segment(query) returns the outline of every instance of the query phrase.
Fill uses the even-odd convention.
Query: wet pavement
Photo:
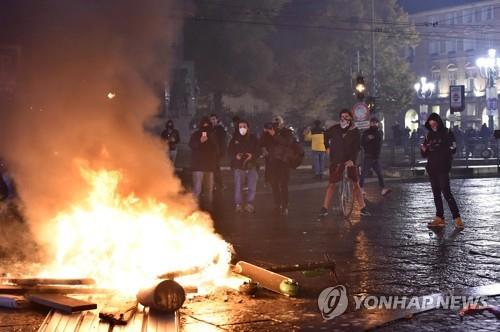
[[[270,191],[261,190],[256,202],[257,212],[253,215],[236,215],[226,209],[216,219],[217,230],[234,246],[239,258],[261,264],[287,264],[321,260],[326,252],[337,262],[338,283],[346,287],[350,295],[360,294],[421,296],[457,288],[486,285],[500,282],[500,178],[452,179],[452,190],[458,203],[466,228],[461,232],[455,232],[449,211],[444,212],[448,223],[443,233],[437,234],[427,229],[426,224],[435,214],[430,185],[425,181],[393,181],[389,183],[394,192],[386,198],[380,196],[378,185],[371,180],[366,186],[368,206],[373,215],[361,218],[357,212],[347,221],[337,214],[316,222],[316,215],[320,207],[324,191],[324,183],[307,181],[304,175],[293,181],[297,183],[291,186],[290,213],[287,218],[273,216]],[[322,289],[336,285],[328,276],[308,278],[296,273],[289,275],[299,280],[305,288],[305,294],[298,300],[280,299],[280,301],[255,300],[254,306],[265,316],[283,322],[284,326],[273,326],[272,330],[288,330],[290,324],[300,329],[329,330],[336,326],[336,319],[324,322],[317,307],[317,297]],[[412,325],[417,331],[434,319],[441,322],[444,316],[449,318],[444,325],[463,329],[456,313],[433,311],[423,314],[421,320],[413,318],[400,327],[407,331]],[[493,327],[500,328],[500,323],[479,315],[464,321],[473,321],[487,329]],[[230,204],[230,189],[224,192],[226,207]],[[282,312],[293,312],[292,317],[284,317]],[[383,331],[398,328],[389,324]],[[246,303],[243,307],[247,310],[253,305]],[[352,330],[353,326],[345,326],[345,330]],[[429,329],[436,329],[436,325],[429,325]]]
[[[449,211],[445,210],[448,223],[442,235],[427,230],[426,223],[435,215],[430,185],[425,181],[387,181],[393,192],[389,197],[381,197],[376,183],[371,178],[366,186],[368,206],[373,215],[361,218],[356,210],[350,220],[344,220],[338,213],[318,222],[316,217],[323,198],[325,183],[311,180],[308,172],[297,172],[292,180],[290,195],[289,217],[274,216],[271,191],[259,183],[255,214],[235,214],[232,209],[232,192],[230,181],[226,181],[226,190],[218,194],[215,215],[216,230],[229,242],[233,244],[238,259],[262,265],[291,264],[322,260],[326,252],[336,261],[338,281],[334,281],[328,274],[311,277],[298,272],[287,274],[302,283],[303,291],[299,298],[289,298],[262,290],[253,298],[222,289],[216,295],[188,300],[182,310],[183,331],[324,331],[338,330],[353,331],[358,329],[347,318],[353,315],[361,319],[350,302],[347,314],[330,320],[323,320],[317,305],[318,294],[326,287],[344,284],[350,296],[360,294],[422,296],[458,288],[487,285],[500,282],[500,178],[452,179],[452,190],[458,203],[466,227],[461,233],[454,232]],[[388,323],[376,331],[425,331],[500,330],[500,321],[488,313],[465,317],[461,322],[456,311],[440,309],[425,312],[408,319]],[[32,331],[37,322],[13,330],[4,311],[0,315],[0,331]],[[488,298],[488,303],[500,305],[500,295]]]

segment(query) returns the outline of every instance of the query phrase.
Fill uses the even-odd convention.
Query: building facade
[[[487,111],[485,91],[486,85],[486,79],[481,76],[480,70],[475,63],[479,57],[487,57],[489,49],[496,49],[500,54],[500,0],[483,1],[472,4],[449,7],[412,14],[410,17],[420,36],[420,43],[411,52],[411,67],[418,78],[424,77],[435,86],[434,90],[426,95],[418,97],[416,92],[413,108],[403,111],[402,117],[406,126],[413,130],[423,123],[430,112],[437,112],[446,120],[448,127],[457,125],[465,129],[470,128],[479,129],[484,123],[491,124],[491,120]],[[450,114],[449,97],[449,85],[463,85],[465,89],[465,108],[463,112]],[[493,126],[498,130],[498,113],[493,119]]]

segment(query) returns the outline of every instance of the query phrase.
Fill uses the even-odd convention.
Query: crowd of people
[[[385,185],[379,160],[380,151],[382,146],[382,131],[378,128],[379,122],[375,117],[370,122],[371,128],[361,133],[354,124],[353,117],[349,110],[345,109],[340,112],[339,123],[327,129],[320,120],[314,121],[313,126],[306,129],[300,139],[295,132],[285,124],[283,117],[275,116],[272,121],[265,124],[261,130],[252,128],[249,122],[237,117],[233,118],[234,131],[228,134],[216,114],[203,118],[190,136],[189,143],[191,154],[192,192],[199,202],[210,209],[213,202],[213,191],[225,189],[220,173],[221,161],[227,157],[232,171],[234,195],[234,210],[238,213],[246,212],[252,214],[255,210],[255,198],[260,168],[264,168],[265,183],[272,188],[274,204],[274,212],[281,215],[287,215],[289,206],[288,188],[291,170],[299,166],[304,156],[301,139],[311,145],[311,159],[313,166],[314,179],[323,180],[326,161],[330,160],[328,183],[323,206],[320,211],[320,217],[326,216],[335,191],[335,184],[342,180],[343,171],[347,168],[349,178],[354,184],[354,196],[358,203],[361,215],[369,215],[364,199],[365,192],[363,188],[365,178],[371,169],[377,174],[382,195],[386,195],[391,191]],[[170,119],[160,137],[166,142],[168,157],[175,162],[176,146],[179,142],[179,134]],[[366,152],[360,175],[357,165],[358,155],[362,148]]]
[[[260,130],[252,128],[250,123],[244,119],[233,117],[234,131],[229,135],[216,114],[201,119],[199,125],[191,134],[189,141],[191,152],[192,192],[196,199],[209,210],[212,208],[214,190],[224,189],[220,168],[222,159],[227,157],[232,171],[234,192],[233,197],[235,213],[254,213],[257,184],[259,177],[259,168],[264,167],[265,183],[271,187],[274,200],[274,212],[284,216],[288,215],[289,196],[288,189],[291,170],[300,165],[304,156],[304,152],[294,131],[286,126],[282,116],[276,116]],[[367,216],[371,215],[366,206],[364,186],[366,177],[371,170],[376,174],[381,196],[387,196],[392,190],[385,185],[380,159],[383,137],[378,118],[370,118],[370,128],[360,131],[355,125],[351,111],[343,108],[339,113],[338,123],[328,128],[318,119],[303,132],[303,141],[309,143],[311,148],[311,159],[314,179],[322,180],[327,161],[329,161],[329,176],[323,203],[319,212],[319,219],[328,216],[330,206],[335,192],[335,185],[343,179],[345,173],[353,185],[353,197],[360,210],[360,215]],[[436,215],[428,225],[429,228],[440,228],[444,227],[443,195],[451,211],[457,229],[464,228],[457,204],[451,192],[449,175],[452,159],[457,150],[459,131],[447,129],[439,115],[432,113],[425,123],[426,132],[418,132],[424,138],[420,148],[422,156],[427,159],[427,169],[436,208]],[[161,135],[167,146],[168,157],[174,162],[176,157],[176,145],[180,142],[179,133],[170,119]],[[357,167],[360,151],[364,151],[361,166]]]

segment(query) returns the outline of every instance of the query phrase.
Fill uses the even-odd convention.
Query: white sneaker
[[[382,197],[383,196],[386,196],[388,194],[392,191],[390,188],[383,188],[381,192]]]

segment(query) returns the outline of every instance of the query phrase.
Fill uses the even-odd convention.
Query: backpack
[[[287,147],[286,156],[286,162],[290,168],[295,169],[302,164],[305,155],[304,150],[302,146],[298,141],[294,140],[293,139],[293,143],[292,143]]]

